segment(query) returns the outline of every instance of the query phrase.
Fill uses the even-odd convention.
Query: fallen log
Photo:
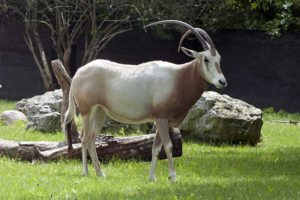
[[[150,161],[152,157],[151,150],[155,134],[123,137],[103,136],[98,136],[96,140],[96,149],[100,160],[104,161],[108,161],[113,158],[125,160],[132,159],[137,159],[146,161]],[[68,155],[68,147],[66,142],[37,142],[23,141],[23,142],[4,140],[0,139],[0,155],[4,155],[8,157],[25,161],[41,160],[42,161],[51,161],[66,158],[70,158]],[[173,157],[178,157],[182,155],[182,141],[179,129],[170,129],[170,134],[173,145]],[[81,159],[81,143],[74,143],[71,158],[74,159]],[[166,159],[166,156],[163,147],[159,155],[159,159]]]

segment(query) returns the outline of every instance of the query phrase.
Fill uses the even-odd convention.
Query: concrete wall
[[[283,109],[292,112],[300,112],[300,34],[296,35],[292,34],[285,34],[282,38],[272,40],[267,37],[261,32],[237,31],[225,32],[218,34],[216,42],[223,59],[223,70],[227,77],[230,85],[224,92],[258,106],[262,108],[271,106],[277,109]]]
[[[270,39],[264,33],[255,31],[223,31],[212,37],[222,58],[222,68],[229,85],[226,89],[219,92],[244,100],[261,108],[269,107],[271,106],[277,109],[283,109],[292,112],[300,112],[300,35],[288,33],[279,39]],[[37,66],[34,63],[32,57],[23,40],[22,31],[22,26],[14,24],[0,24],[0,82],[3,86],[0,90],[0,98],[17,99],[43,93],[43,86]],[[135,31],[131,31],[117,37],[110,42],[99,57],[119,62],[135,64],[157,59],[169,61],[177,63],[182,63],[191,59],[181,53],[177,53],[177,47],[180,36],[176,33],[171,33],[174,37],[176,41],[168,40],[162,40],[149,33],[148,34]],[[78,58],[82,55],[80,43],[74,47],[73,64],[73,74],[80,64]],[[195,41],[188,41],[183,45],[196,49],[201,49],[198,43]],[[51,52],[50,57],[54,57],[54,53],[51,47],[49,39],[45,38],[44,42],[46,46]],[[215,90],[213,86],[209,89]]]
[[[43,93],[44,89],[42,79],[38,67],[36,66],[31,53],[28,48],[24,40],[23,34],[24,30],[22,26],[18,24],[14,23],[9,24],[0,22],[0,84],[3,86],[0,90],[0,98],[5,99],[19,99],[27,97],[31,97],[34,95]],[[44,33],[41,35],[45,38],[43,41],[45,48],[52,54],[48,56],[52,56],[53,52],[49,38],[47,40]]]

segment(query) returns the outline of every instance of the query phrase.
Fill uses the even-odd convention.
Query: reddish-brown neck
[[[176,81],[172,92],[170,96],[165,101],[160,104],[155,106],[151,112],[154,117],[164,118],[168,118],[169,122],[171,126],[176,126],[181,123],[184,118],[190,109],[201,96],[203,92],[207,89],[207,82],[202,78],[201,71],[201,62],[196,60],[181,65],[177,72]]]
[[[182,64],[182,66],[178,75],[178,77],[177,86],[181,88],[181,90],[184,90],[188,97],[192,97],[192,99],[196,98],[196,100],[199,99],[203,92],[208,89],[208,84],[206,80],[203,78],[202,61],[198,60],[199,59],[194,59],[194,60],[188,63]]]

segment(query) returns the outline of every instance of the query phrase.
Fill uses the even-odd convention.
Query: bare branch
[[[25,24],[26,30],[24,36],[25,41],[34,58],[35,62],[39,68],[45,84],[46,88],[49,88],[50,83],[45,83],[53,81],[52,79],[50,67],[47,61],[47,49],[44,49],[40,38],[39,31],[46,27],[50,32],[50,37],[54,48],[58,57],[63,61],[68,73],[70,73],[70,63],[72,52],[72,46],[78,42],[78,40],[84,36],[84,50],[82,60],[83,64],[91,60],[96,58],[98,54],[112,38],[119,34],[132,29],[122,25],[129,21],[128,13],[123,14],[116,18],[118,15],[118,11],[125,5],[117,3],[117,7],[110,8],[106,7],[112,4],[107,1],[103,1],[87,0],[88,1],[77,0],[73,1],[69,0],[52,0],[54,1],[42,0],[37,1],[35,0],[16,1],[10,0],[12,1],[5,1],[5,6],[17,15],[22,18],[22,22]],[[104,11],[109,13],[106,15],[102,13]],[[18,5],[22,5],[24,7],[18,7]]]

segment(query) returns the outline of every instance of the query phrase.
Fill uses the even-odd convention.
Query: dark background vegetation
[[[290,112],[300,112],[300,63],[299,53],[300,49],[300,1],[294,0],[230,0],[222,1],[214,0],[144,1],[138,0],[102,1],[98,0],[97,6],[108,6],[107,13],[111,9],[117,10],[115,17],[120,18],[129,17],[124,26],[129,26],[132,30],[118,35],[107,44],[97,57],[108,59],[119,62],[136,64],[152,60],[163,60],[177,63],[181,63],[190,60],[181,53],[177,53],[177,46],[183,30],[172,26],[151,28],[146,34],[143,30],[143,25],[153,21],[165,19],[179,19],[208,31],[213,39],[222,57],[222,69],[230,85],[224,90],[219,92],[244,100],[261,108],[272,107],[278,110],[283,109]],[[0,91],[0,98],[17,99],[28,97],[45,92],[44,86],[41,77],[30,52],[23,38],[24,30],[23,21],[16,17],[3,17],[0,21],[0,83],[2,87]],[[83,51],[83,37],[72,46],[71,63],[71,74],[75,74],[76,69],[81,66]],[[40,33],[48,61],[58,58],[49,36],[49,32],[46,27],[40,27]],[[196,40],[191,40],[184,43],[188,48],[202,49]],[[0,15],[7,16],[7,10],[0,3]],[[9,15],[15,16],[13,12]]]

